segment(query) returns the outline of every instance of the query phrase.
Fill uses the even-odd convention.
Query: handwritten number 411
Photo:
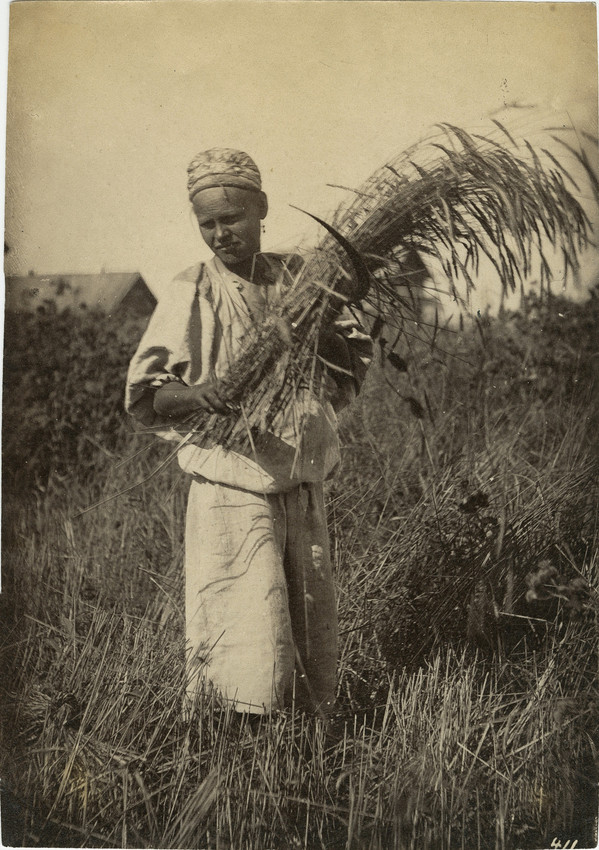
[[[563,844],[558,838],[554,838],[551,845],[551,848],[556,848],[556,850],[574,850],[578,844],[578,840],[576,840],[572,843],[568,840]]]

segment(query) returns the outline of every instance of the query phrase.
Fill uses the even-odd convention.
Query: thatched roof
[[[156,303],[156,299],[139,273],[113,273],[103,272],[99,274],[81,274],[6,276],[5,309],[12,312],[34,311],[49,302],[54,304],[59,312],[67,308],[78,308],[84,305],[91,309],[99,309],[108,314],[123,310],[144,314],[151,313]]]

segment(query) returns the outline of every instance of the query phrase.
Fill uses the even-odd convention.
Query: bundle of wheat
[[[225,380],[231,412],[230,417],[195,413],[182,429],[198,445],[222,444],[225,448],[252,450],[304,386],[318,395],[321,391],[322,358],[317,354],[320,330],[343,304],[365,308],[378,317],[373,332],[374,336],[384,322],[401,329],[412,306],[405,294],[406,277],[401,275],[401,252],[408,248],[439,260],[455,298],[461,299],[455,282],[465,280],[466,296],[473,287],[481,256],[487,257],[497,272],[498,282],[504,291],[512,290],[529,275],[536,262],[540,267],[541,282],[552,274],[546,251],[561,249],[565,274],[577,269],[579,253],[588,242],[590,227],[586,214],[566,184],[578,189],[572,176],[549,149],[535,149],[526,139],[518,142],[496,121],[495,131],[486,135],[470,134],[454,126],[442,125],[436,134],[399,155],[376,172],[355,195],[355,199],[336,213],[333,227],[321,221],[328,231],[284,296],[263,322],[247,334],[242,351]],[[585,155],[569,148],[589,175],[594,189],[598,185]]]
[[[471,275],[477,273],[482,254],[494,265],[502,288],[512,289],[530,273],[535,259],[539,262],[541,280],[547,280],[552,272],[545,252],[549,246],[561,248],[565,271],[576,268],[578,253],[588,240],[589,222],[581,206],[566,185],[566,180],[576,192],[579,188],[571,175],[547,146],[536,149],[527,139],[516,141],[502,125],[495,121],[495,133],[472,134],[451,125],[441,125],[438,133],[409,149],[374,173],[360,190],[355,200],[337,213],[334,224],[374,268],[384,265],[399,247],[407,245],[438,260],[456,297],[455,281],[462,276],[469,289],[475,285]],[[597,187],[596,180],[585,154],[567,146],[589,176],[593,187]],[[559,137],[547,133],[549,139],[564,144]]]

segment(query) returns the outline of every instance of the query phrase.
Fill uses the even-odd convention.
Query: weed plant
[[[341,468],[328,486],[329,521],[339,595],[341,650],[337,711],[328,724],[293,709],[249,724],[208,691],[199,695],[193,713],[183,714],[184,673],[182,559],[186,481],[174,464],[149,477],[169,450],[131,431],[122,410],[124,371],[142,328],[95,315],[43,313],[7,319],[4,382],[2,656],[2,823],[4,844],[51,846],[346,850],[550,847],[552,840],[596,846],[598,713],[597,662],[599,483],[597,475],[599,298],[581,304],[527,299],[521,312],[479,320],[461,331],[441,330],[434,349],[407,346],[389,360],[383,345],[360,397],[341,422],[344,447]],[[140,486],[76,518],[80,510],[138,481]]]

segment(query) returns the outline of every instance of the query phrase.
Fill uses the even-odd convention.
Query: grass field
[[[134,322],[118,329],[97,315],[9,317],[6,330],[3,433],[2,740],[1,765],[3,844],[37,846],[207,848],[214,850],[496,848],[595,847],[597,840],[599,490],[597,438],[599,431],[599,297],[584,303],[526,301],[522,313],[481,320],[460,332],[439,332],[436,349],[408,345],[394,364],[379,355],[358,402],[341,420],[344,446],[341,470],[327,486],[332,550],[338,583],[341,641],[337,711],[328,725],[291,709],[250,728],[207,692],[190,719],[180,712],[184,687],[182,564],[186,480],[173,464],[150,477],[166,450],[130,432],[121,406],[124,369],[141,330]],[[82,508],[146,477],[145,483],[76,519]]]

